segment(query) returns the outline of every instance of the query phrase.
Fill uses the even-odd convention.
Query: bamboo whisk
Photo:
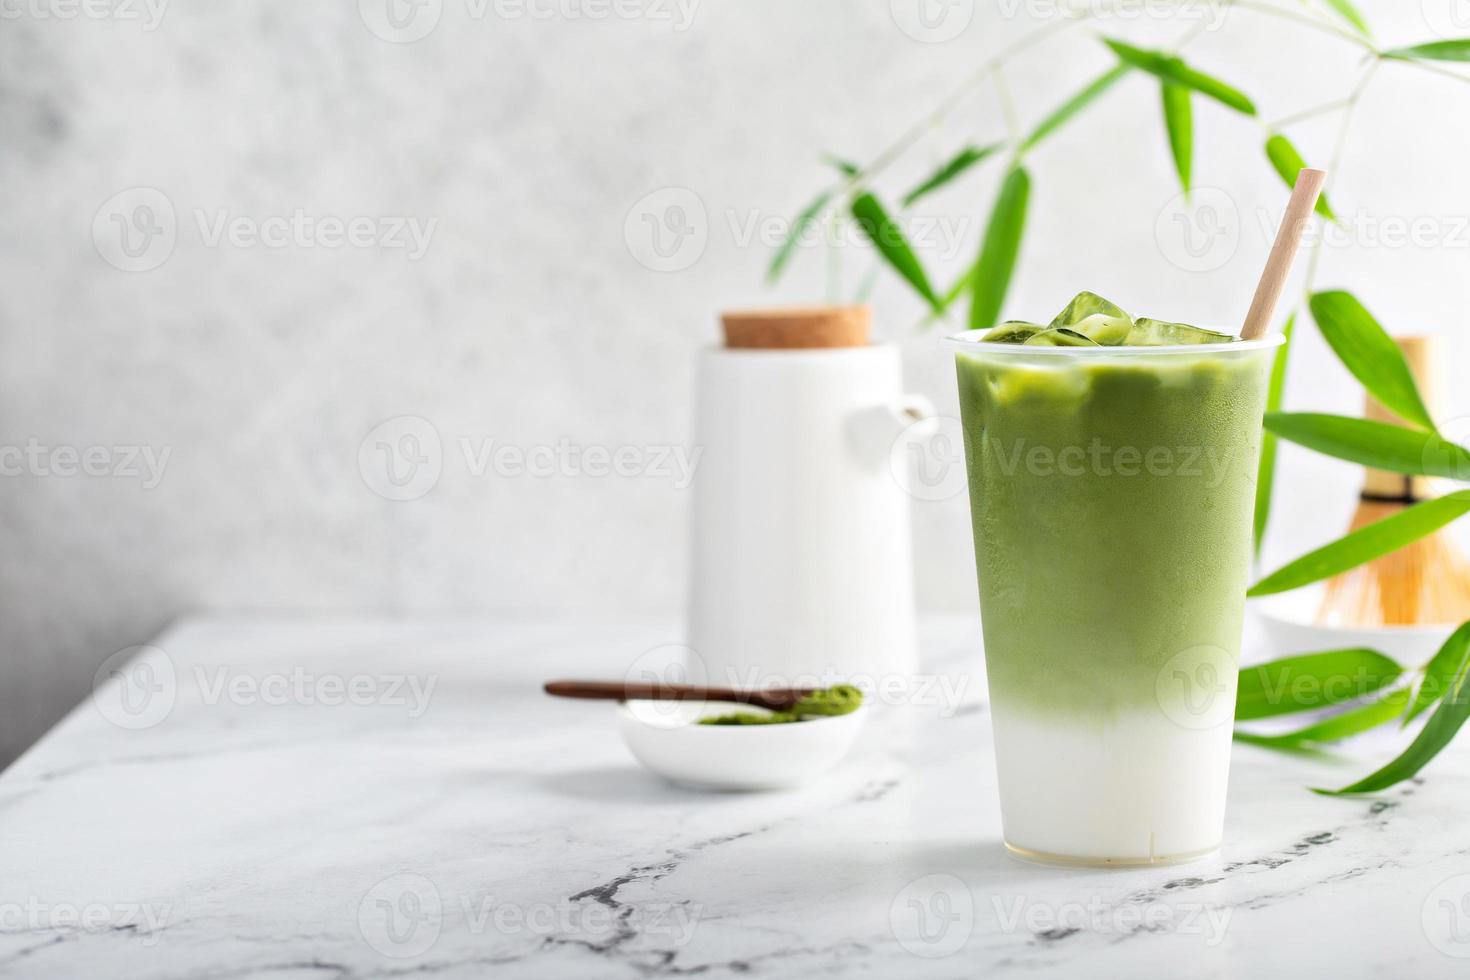
[[[1348,627],[1455,624],[1470,618],[1470,564],[1448,527],[1398,550],[1329,580],[1317,621],[1324,625]],[[1436,495],[1428,479],[1370,469],[1366,473],[1360,502],[1351,523],[1351,531],[1380,520]],[[1431,413],[1438,418],[1439,374],[1443,361],[1434,337],[1414,336],[1397,338]],[[1373,420],[1403,425],[1404,421],[1369,397],[1365,405],[1365,415]]]

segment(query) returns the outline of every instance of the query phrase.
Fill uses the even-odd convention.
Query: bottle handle
[[[895,441],[907,432],[910,438],[926,443],[939,432],[939,424],[935,407],[930,399],[919,393],[904,393],[890,400],[861,411],[852,419],[854,440],[858,452],[863,458],[876,461],[886,461]]]

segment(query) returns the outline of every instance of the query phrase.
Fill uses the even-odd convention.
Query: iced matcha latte
[[[1003,820],[1007,845],[1023,855],[1044,859],[1126,864],[1186,859],[1213,850],[1221,841],[1238,653],[1250,553],[1253,500],[1267,379],[1277,337],[1247,342],[1190,326],[1130,316],[1102,298],[1084,292],[1050,324],[1011,323],[953,338],[960,392]]]

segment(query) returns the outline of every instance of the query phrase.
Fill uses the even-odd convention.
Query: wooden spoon
[[[580,699],[613,700],[692,700],[743,703],[778,711],[786,711],[817,688],[774,688],[757,691],[684,684],[579,680],[553,680],[544,685],[545,692],[553,696]]]

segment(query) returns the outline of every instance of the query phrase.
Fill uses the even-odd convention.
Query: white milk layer
[[[995,706],[993,721],[1004,832],[1009,845],[1039,854],[1093,861],[1143,862],[1176,859],[1218,848],[1222,836],[1231,742],[1229,722],[1202,729],[1177,724],[1162,712],[1138,711],[1113,720],[1092,722],[1016,710],[1016,706]]]

